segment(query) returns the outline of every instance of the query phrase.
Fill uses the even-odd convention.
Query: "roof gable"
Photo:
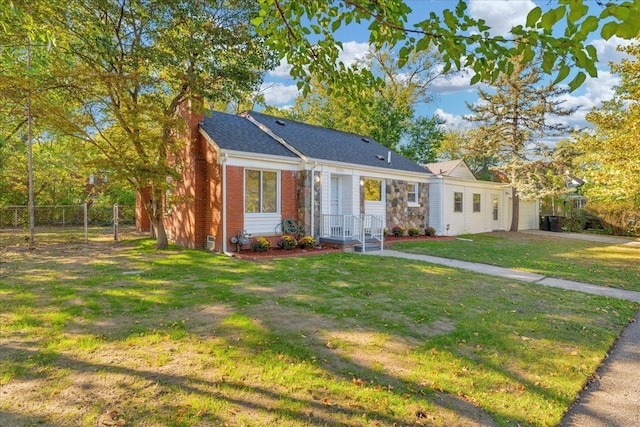
[[[425,164],[424,167],[432,173],[438,175],[459,178],[473,180],[477,180],[476,178],[466,164],[462,159],[443,162]]]

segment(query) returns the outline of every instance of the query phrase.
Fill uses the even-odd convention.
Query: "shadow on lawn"
[[[327,347],[326,342],[316,334],[319,318],[342,330],[366,329],[374,333],[390,333],[373,320],[360,319],[358,327],[348,320],[331,318],[339,312],[330,310],[302,320],[301,313],[311,313],[308,302],[286,299],[291,297],[313,300],[315,291],[327,298],[328,286],[318,291],[315,280],[329,280],[342,270],[346,273],[360,264],[361,259],[351,255],[334,255],[326,261],[305,262],[307,269],[317,264],[318,275],[305,279],[296,259],[262,265],[213,257],[203,252],[178,250],[158,255],[151,251],[138,254],[136,259],[124,255],[120,262],[111,263],[98,257],[97,268],[104,268],[109,279],[98,285],[85,276],[87,265],[79,261],[65,273],[70,279],[47,288],[40,282],[22,278],[17,285],[4,284],[2,312],[12,312],[27,325],[46,327],[37,312],[55,306],[68,316],[58,325],[59,333],[79,337],[87,334],[101,336],[106,344],[124,342],[130,337],[156,331],[168,335],[175,331],[175,325],[189,316],[183,326],[185,334],[195,334],[200,341],[219,339],[220,343],[247,357],[258,372],[283,363],[282,358],[295,364],[306,363],[333,387],[352,388],[355,395],[361,387],[379,388],[398,401],[404,401],[413,411],[411,422],[417,424],[495,425],[495,421],[467,395],[444,388],[431,389],[422,384],[364,366]],[[9,362],[18,374],[17,380],[47,381],[47,368],[86,375],[85,395],[65,395],[65,401],[56,403],[78,409],[87,407],[87,395],[94,393],[103,412],[118,404],[99,397],[99,389],[105,386],[104,374],[133,376],[133,381],[117,384],[119,392],[132,396],[159,387],[150,398],[118,409],[125,420],[134,420],[132,425],[153,417],[188,424],[188,420],[223,424],[234,420],[234,413],[201,412],[178,401],[163,405],[162,396],[192,395],[233,405],[241,413],[255,414],[256,418],[317,425],[362,425],[373,421],[393,426],[407,424],[407,417],[394,415],[394,410],[380,403],[380,408],[359,406],[352,401],[336,402],[333,394],[313,391],[281,391],[285,386],[278,383],[268,389],[260,385],[260,379],[230,380],[201,372],[198,376],[123,366],[122,362],[102,363],[76,359],[60,352],[36,350],[47,343],[18,341],[19,335],[0,341],[0,362]],[[568,405],[567,398],[556,394],[489,360],[456,352],[454,356],[467,365],[479,364],[508,378],[548,400]],[[15,407],[0,414],[0,421],[7,425],[46,421],[41,425],[56,426],[55,416],[47,422],[48,411],[32,416]],[[336,298],[361,298],[366,285],[356,277],[340,279],[351,280],[352,287],[334,290]],[[43,274],[58,255],[52,253],[38,261]],[[239,315],[250,320],[250,325],[228,324],[225,320]],[[388,282],[381,289],[400,292],[396,283]],[[390,274],[394,265],[380,266],[380,275]],[[135,268],[144,272],[133,275],[121,274]],[[493,417],[514,420],[495,410]],[[405,289],[402,298],[411,299],[411,289]],[[416,263],[402,266],[421,271]],[[454,338],[440,349],[445,352],[448,344],[457,345]],[[10,293],[21,288],[29,295]],[[262,310],[265,306],[277,307],[277,311]],[[425,337],[418,335],[413,338],[424,341]],[[459,292],[451,287],[448,292]]]

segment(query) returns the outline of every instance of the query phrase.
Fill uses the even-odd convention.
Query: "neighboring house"
[[[511,187],[504,183],[477,180],[463,160],[455,160],[446,162],[436,163],[424,165],[433,175],[429,181],[429,225],[435,228],[437,235],[454,235],[478,233],[500,230],[508,230],[511,223],[512,204]],[[526,201],[520,200],[520,207],[519,230],[538,229],[538,201]]]
[[[182,183],[177,185],[170,198],[179,202],[167,207],[165,223],[169,239],[183,246],[200,248],[207,247],[220,251],[236,250],[230,240],[246,231],[251,237],[266,236],[274,244],[282,233],[281,222],[291,220],[304,225],[304,234],[336,242],[354,243],[370,238],[381,240],[383,229],[399,225],[418,228],[422,231],[427,227],[429,203],[428,182],[431,176],[424,168],[366,137],[270,116],[251,111],[236,115],[214,112],[199,117],[183,114],[189,127],[190,140],[184,152]],[[138,228],[142,230],[150,228],[145,212],[139,208]]]

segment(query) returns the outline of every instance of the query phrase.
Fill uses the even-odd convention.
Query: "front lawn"
[[[640,246],[625,246],[548,236],[544,236],[522,233],[497,232],[462,236],[465,240],[446,240],[395,243],[392,248],[401,251],[483,263],[541,274],[547,276],[635,291],[640,291]]]
[[[637,309],[636,304],[474,274],[413,261],[344,253],[275,260],[257,263],[176,248],[158,254],[150,241],[142,240],[124,245],[98,244],[4,252],[0,272],[0,425],[90,426],[101,425],[154,426],[235,425],[264,426],[348,425],[353,426],[414,425],[556,425]]]

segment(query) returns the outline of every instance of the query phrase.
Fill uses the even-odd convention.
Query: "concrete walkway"
[[[625,329],[606,360],[598,370],[596,378],[579,397],[576,403],[567,413],[560,424],[561,427],[625,427],[640,426],[640,309],[636,314],[634,321]],[[629,291],[552,278],[537,274],[483,264],[418,254],[412,254],[391,250],[384,250],[366,253],[366,255],[395,257],[420,261],[462,269],[479,273],[531,283],[632,301],[640,303],[640,292]],[[640,245],[639,241],[606,241],[607,243]],[[569,239],[568,233],[552,233]],[[599,238],[604,236],[590,236]]]
[[[418,254],[413,254],[392,250],[382,250],[384,251],[366,252],[367,255],[389,256],[427,262],[472,271],[478,273],[548,286],[553,287],[622,299],[628,300],[640,303],[640,292],[631,291],[605,287],[561,279],[547,277],[539,274],[521,271],[484,264]]]

